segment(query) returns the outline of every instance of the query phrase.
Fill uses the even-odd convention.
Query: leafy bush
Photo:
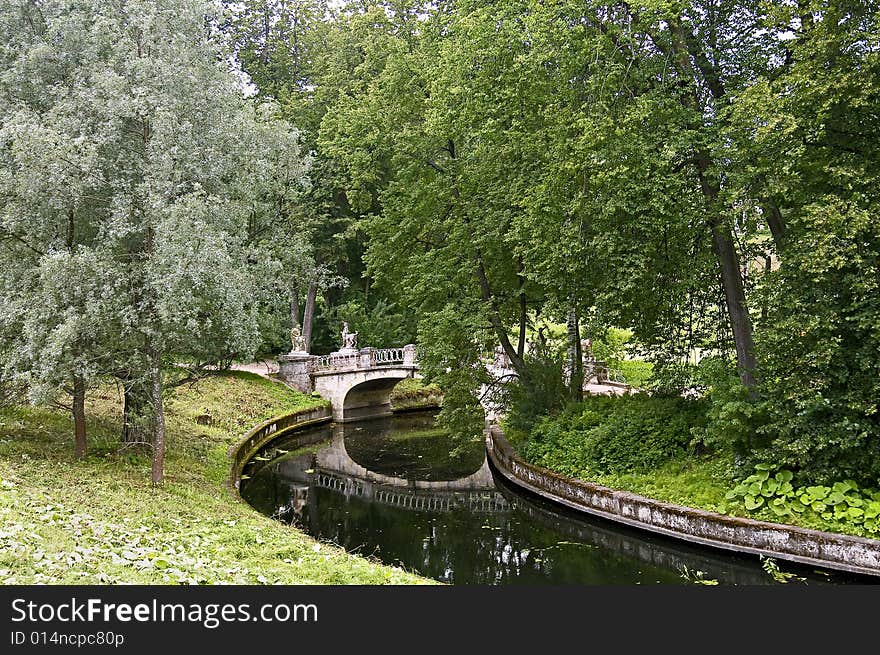
[[[580,476],[591,474],[635,472],[652,468],[687,453],[692,442],[692,427],[705,424],[705,404],[701,401],[675,397],[667,398],[639,395],[619,397],[592,397],[579,404],[570,405],[560,416],[546,418],[536,424],[527,443],[522,448],[524,454],[529,460],[569,475]]]
[[[635,388],[640,389],[647,388],[653,376],[653,363],[641,360],[622,360],[609,362],[609,367],[618,369],[623,376],[626,383]]]
[[[504,385],[503,404],[507,409],[506,425],[518,433],[529,433],[541,417],[558,414],[563,408],[570,397],[563,373],[563,354],[548,347],[539,348],[536,352],[526,357],[524,370],[520,376]]]
[[[813,512],[825,521],[860,526],[869,534],[880,534],[880,491],[869,488],[860,488],[854,480],[836,481],[831,486],[815,485],[794,487],[792,483],[794,475],[791,471],[783,469],[773,473],[774,467],[764,462],[755,466],[755,473],[744,479],[725,495],[730,506],[741,506],[752,512],[766,507],[776,516],[781,517]]]

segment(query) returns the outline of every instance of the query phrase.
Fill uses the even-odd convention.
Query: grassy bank
[[[663,501],[725,514],[825,531],[877,539],[877,533],[851,521],[824,518],[810,507],[783,517],[771,511],[769,498],[761,507],[751,511],[725,496],[741,481],[742,473],[737,471],[732,453],[726,452],[709,452],[694,439],[692,428],[705,425],[705,408],[699,401],[639,396],[618,398],[588,398],[584,403],[570,406],[561,414],[539,420],[528,434],[508,429],[508,437],[526,460],[568,476]],[[796,474],[791,483],[795,487],[799,484]],[[826,515],[830,508],[822,505]]]
[[[391,405],[396,410],[401,410],[438,407],[442,404],[442,392],[438,386],[431,384],[424,384],[420,379],[404,379],[396,385],[391,394]]]
[[[72,423],[65,412],[42,408],[24,407],[0,410],[0,582],[5,584],[64,583],[97,583],[366,584],[427,582],[422,578],[348,553],[260,515],[232,495],[224,485],[228,472],[227,449],[251,426],[271,416],[324,402],[246,372],[214,376],[170,392],[166,402],[167,439],[166,482],[160,489],[150,487],[150,463],[146,456],[118,451],[121,402],[116,389],[109,387],[92,392],[87,406],[90,452],[86,460],[73,460]]]

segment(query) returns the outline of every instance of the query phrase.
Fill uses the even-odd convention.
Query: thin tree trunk
[[[151,421],[153,448],[151,479],[153,484],[159,484],[163,481],[164,475],[165,441],[165,425],[162,401],[162,383],[161,354],[152,343],[148,347],[150,362],[150,387]]]
[[[765,265],[764,270],[766,276],[772,271],[772,257],[768,255],[765,258]],[[766,322],[769,313],[768,306],[766,300],[762,306],[761,311],[761,318],[762,322]]]
[[[87,443],[85,417],[85,381],[83,376],[73,373],[72,412],[74,423],[74,457],[83,459],[87,452]],[[68,212],[67,219],[66,248],[69,256],[73,256],[75,241],[75,212],[71,207]],[[78,343],[73,350],[74,360],[78,359],[79,353]]]
[[[84,378],[78,375],[73,375],[73,391],[72,412],[74,421],[75,439],[75,443],[74,454],[76,458],[84,458],[87,453],[87,441],[85,417],[85,382]]]
[[[569,389],[571,397],[574,401],[579,402],[583,400],[583,380],[584,376],[579,326],[579,316],[574,303],[570,300],[567,324],[567,354],[569,374]]]
[[[515,371],[521,375],[524,371],[524,360],[512,346],[506,329],[501,320],[498,304],[491,291],[491,289],[479,249],[476,253],[476,273],[480,287],[483,300],[489,304],[491,309],[490,320],[501,345]]]
[[[785,224],[784,219],[778,206],[771,198],[767,197],[763,199],[765,217],[773,239],[777,247],[777,251],[779,251],[785,230]]]
[[[524,268],[521,256],[517,262],[517,274],[519,285],[519,295],[520,311],[519,330],[517,352],[520,357],[524,357],[525,351],[527,321],[528,317],[527,312],[527,300],[525,292],[525,279],[523,275]]]
[[[317,280],[310,283],[307,292],[303,320],[303,337],[305,342],[306,352],[311,352],[313,328],[316,300],[318,285]]]
[[[297,284],[292,281],[290,289],[290,312],[291,328],[296,327],[302,329],[299,317],[299,299],[298,295],[299,291]]]
[[[125,379],[123,383],[123,423],[121,440],[124,446],[137,446],[146,447],[149,443],[145,428],[145,420],[149,403],[149,398],[147,390],[141,380]]]

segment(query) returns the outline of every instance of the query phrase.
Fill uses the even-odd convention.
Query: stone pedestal
[[[293,351],[278,357],[279,369],[279,375],[286,383],[298,390],[305,393],[310,393],[313,389],[310,375],[311,365],[313,357],[309,353],[298,351]]]
[[[358,364],[360,368],[367,368],[371,367],[373,363],[372,359],[373,357],[373,352],[377,349],[370,347],[365,347],[359,351],[359,360]]]
[[[403,347],[403,366],[416,366],[417,349],[414,344],[408,344]]]

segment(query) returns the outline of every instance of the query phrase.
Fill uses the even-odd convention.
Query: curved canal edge
[[[305,428],[332,422],[332,408],[328,406],[300,410],[271,418],[259,424],[246,432],[242,440],[229,448],[227,455],[231,463],[230,472],[227,484],[236,497],[240,499],[239,489],[242,472],[245,464],[265,446],[269,443],[292,432]]]
[[[675,538],[706,546],[782,559],[808,565],[880,577],[880,541],[730,516],[663,502],[562,475],[524,461],[506,439],[499,426],[493,425],[487,431],[487,455],[495,470],[511,483],[544,498],[582,512]]]

